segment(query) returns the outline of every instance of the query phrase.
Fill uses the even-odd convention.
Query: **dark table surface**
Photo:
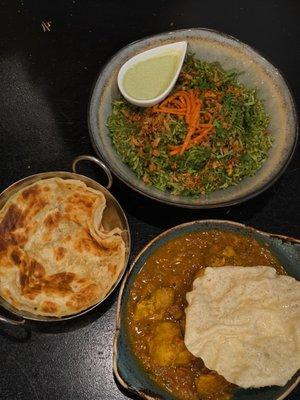
[[[175,29],[191,27],[208,27],[228,33],[257,48],[283,72],[291,86],[299,107],[299,68],[300,4],[298,0],[206,1],[153,1],[73,0],[26,1],[2,0],[0,14],[0,191],[20,178],[34,173],[53,170],[68,170],[73,158],[79,154],[93,154],[87,126],[87,109],[91,88],[101,67],[115,52],[128,43],[144,36]],[[20,329],[12,329],[0,324],[0,400],[57,400],[124,399],[126,395],[121,392],[114,381],[112,371],[112,341],[115,324],[115,294],[104,306],[73,322],[56,325],[31,325],[28,333]],[[223,209],[206,211],[191,211],[157,204],[138,195],[115,179],[112,191],[125,209],[132,230],[133,248],[132,256],[157,234],[174,225],[196,219],[217,218],[234,220],[271,232],[300,237],[300,183],[300,160],[298,148],[286,172],[272,187],[260,196],[241,205]],[[51,21],[51,30],[44,32],[40,21]],[[289,399],[300,399],[299,387]],[[85,173],[96,174],[91,169]],[[95,175],[96,179],[105,179]]]

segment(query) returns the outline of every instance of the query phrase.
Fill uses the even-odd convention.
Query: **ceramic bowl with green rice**
[[[296,144],[297,132],[296,112],[291,94],[279,71],[253,49],[233,38],[214,31],[202,29],[191,29],[162,34],[141,40],[129,45],[116,54],[104,68],[99,76],[91,98],[89,118],[91,136],[95,149],[115,174],[130,187],[149,197],[162,202],[190,208],[207,208],[220,207],[239,203],[257,195],[269,187],[281,175],[291,158]],[[131,57],[141,52],[157,46],[183,40],[188,42],[188,54],[173,92],[195,91],[201,102],[200,121],[203,125],[210,123],[213,127],[208,135],[200,142],[190,146],[183,152],[172,154],[172,148],[180,147],[184,141],[189,127],[182,115],[155,113],[155,107],[139,108],[128,103],[119,93],[116,78],[120,67]]]

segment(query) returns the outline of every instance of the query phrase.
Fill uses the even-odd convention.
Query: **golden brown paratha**
[[[109,291],[119,276],[125,261],[125,245],[119,228],[106,233],[101,224],[103,211],[106,205],[105,197],[101,192],[88,187],[82,181],[69,179],[51,178],[39,181],[21,190],[11,197],[0,212],[0,295],[17,309],[29,311],[34,314],[60,317],[77,313],[99,302]]]

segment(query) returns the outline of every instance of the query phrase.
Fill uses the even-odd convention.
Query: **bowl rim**
[[[130,228],[127,217],[122,206],[110,191],[94,179],[78,173],[69,171],[47,171],[26,176],[14,182],[0,192],[0,202],[3,198],[4,203],[0,207],[0,211],[11,197],[19,191],[41,180],[53,178],[72,179],[77,179],[84,183],[89,187],[88,182],[92,183],[100,189],[107,201],[107,197],[110,197],[115,208],[118,208],[124,221],[127,234],[127,239],[125,243],[125,255],[123,267],[119,275],[105,296],[96,303],[83,310],[73,314],[60,317],[54,317],[35,314],[22,310],[18,310],[9,303],[0,295],[0,306],[13,315],[20,318],[25,322],[26,320],[40,322],[55,322],[57,323],[73,319],[81,316],[87,313],[103,303],[115,290],[120,282],[123,278],[126,272],[128,265],[132,249],[132,241]]]
[[[237,38],[229,34],[208,28],[196,27],[194,28],[186,28],[158,33],[154,35],[149,35],[134,41],[124,46],[115,53],[104,63],[96,77],[93,84],[87,108],[87,123],[92,146],[97,155],[103,159],[114,174],[127,186],[142,195],[158,202],[183,208],[196,209],[208,209],[226,207],[242,203],[259,195],[272,186],[281,176],[284,173],[292,159],[298,142],[298,116],[295,104],[294,95],[288,82],[280,70],[259,51],[255,48],[241,41]],[[190,204],[186,201],[178,202],[164,198],[159,198],[155,195],[150,193],[146,193],[121,175],[111,164],[109,158],[104,155],[100,147],[97,143],[96,136],[99,135],[99,129],[94,133],[92,125],[93,114],[93,107],[94,99],[99,91],[97,84],[103,72],[111,62],[115,58],[123,51],[131,46],[149,39],[154,39],[164,35],[169,35],[181,32],[191,33],[194,31],[200,31],[211,32],[217,35],[231,40],[249,49],[255,53],[264,61],[271,65],[287,87],[290,97],[292,109],[292,113],[295,124],[294,129],[294,141],[284,165],[280,169],[273,178],[256,190],[248,194],[235,199],[207,204]]]
[[[284,242],[288,241],[300,247],[300,239],[284,235],[271,233],[247,225],[236,221],[217,219],[205,219],[201,220],[195,220],[177,225],[174,226],[162,232],[149,241],[137,254],[131,263],[124,277],[121,285],[119,291],[116,308],[116,318],[115,316],[116,326],[113,341],[113,372],[117,380],[122,387],[131,392],[137,394],[141,397],[147,400],[161,400],[161,397],[155,397],[155,394],[151,395],[143,391],[143,389],[139,389],[132,386],[124,379],[119,369],[118,360],[118,347],[121,328],[121,306],[125,287],[130,276],[141,256],[154,244],[174,231],[180,230],[185,227],[194,225],[219,224],[223,224],[242,228],[244,230],[260,234],[263,236],[280,240]],[[293,391],[300,382],[300,370],[299,370],[295,380],[285,392],[274,400],[283,400]]]

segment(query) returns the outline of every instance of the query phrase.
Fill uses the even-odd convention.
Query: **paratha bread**
[[[207,367],[221,375],[228,381],[244,388],[276,385],[283,386],[300,369],[300,282],[289,276],[277,275],[274,268],[261,266],[255,267],[227,267],[206,268],[204,275],[194,280],[193,291],[187,294],[188,305],[186,312],[185,345],[193,355],[202,359]]]
[[[125,245],[119,228],[105,232],[101,224],[103,211],[106,205],[105,197],[101,192],[88,187],[82,181],[57,178],[51,178],[39,181],[21,190],[11,197],[0,212],[0,295],[17,309],[29,311],[34,314],[60,317],[77,313],[99,302],[109,291],[119,276],[125,261]]]

